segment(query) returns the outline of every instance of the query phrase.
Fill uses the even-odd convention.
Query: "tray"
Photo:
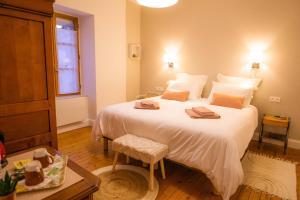
[[[66,173],[66,169],[68,158],[67,156],[63,155],[55,155],[53,164],[49,165],[47,168],[43,169],[44,175],[44,181],[41,183],[37,185],[33,186],[29,186],[25,185],[25,179],[18,181],[16,188],[16,193],[21,193],[33,191],[42,190],[46,189],[53,188],[60,186],[64,183]]]

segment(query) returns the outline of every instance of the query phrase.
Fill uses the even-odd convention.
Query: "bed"
[[[250,105],[241,109],[237,109],[211,105],[209,105],[207,99],[190,100],[185,102],[181,102],[161,99],[160,97],[155,97],[150,99],[160,102],[160,110],[142,110],[134,109],[134,101],[114,105],[107,107],[100,112],[93,128],[93,133],[95,137],[105,137],[110,139],[114,139],[126,134],[131,134],[147,138],[168,145],[169,151],[167,158],[174,161],[185,165],[189,167],[201,170],[211,181],[217,191],[222,195],[223,199],[229,199],[235,192],[243,180],[243,170],[240,160],[243,156],[257,126],[258,120],[258,113],[256,107]],[[185,109],[195,106],[204,106],[221,115],[221,119],[192,119],[185,113]]]

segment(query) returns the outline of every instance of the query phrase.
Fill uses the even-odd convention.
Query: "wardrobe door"
[[[40,145],[49,145],[57,147],[57,142],[55,112],[53,68],[53,59],[52,50],[53,44],[51,18],[44,16],[19,11],[5,8],[0,8],[0,130],[5,133],[6,141],[6,146],[8,153],[17,151]]]

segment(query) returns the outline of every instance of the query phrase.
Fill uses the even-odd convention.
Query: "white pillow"
[[[222,83],[233,84],[243,88],[252,88],[253,90],[257,90],[259,85],[262,80],[261,78],[248,78],[238,77],[230,76],[226,76],[220,73],[217,76],[217,80]]]
[[[202,83],[206,84],[208,77],[206,75],[196,74],[181,73],[177,73],[176,76],[176,80],[184,81],[188,80],[193,81],[197,81],[195,82],[199,81],[204,82]]]
[[[250,105],[252,99],[253,93],[253,89],[251,88],[244,88],[230,84],[215,82],[213,82],[213,86],[212,88],[208,99],[210,103],[212,102],[214,93],[219,93],[228,95],[243,96],[245,97],[244,103],[244,107]]]
[[[189,99],[196,99],[200,98],[204,87],[207,81],[207,76],[203,75],[192,75],[184,73],[178,73],[177,76],[176,80],[172,80],[168,82],[168,85],[167,90],[180,91],[188,91],[190,92]]]

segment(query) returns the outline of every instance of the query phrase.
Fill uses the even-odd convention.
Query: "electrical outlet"
[[[280,103],[281,102],[281,98],[276,96],[270,96],[269,98],[269,102],[276,103]]]
[[[160,92],[164,92],[165,88],[164,90],[164,87],[160,86],[156,86],[155,89],[156,91]]]

